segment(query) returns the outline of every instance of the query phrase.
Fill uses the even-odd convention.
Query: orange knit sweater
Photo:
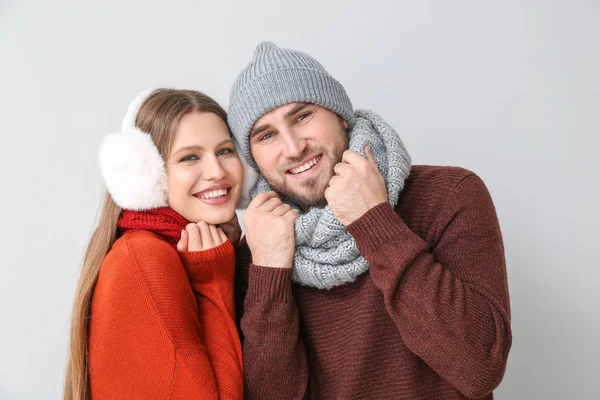
[[[235,322],[233,292],[234,266],[234,250],[230,241],[208,251],[179,253],[170,245],[149,231],[133,231],[126,233],[116,241],[103,261],[92,301],[89,344],[90,384],[93,399],[243,399],[243,385],[241,349]]]

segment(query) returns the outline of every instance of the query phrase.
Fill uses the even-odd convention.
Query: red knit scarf
[[[138,211],[124,210],[118,222],[118,226],[121,230],[122,234],[129,231],[133,231],[144,230],[152,232],[158,235],[170,244],[171,246],[176,247],[177,243],[181,237],[181,232],[189,222],[181,215],[169,207],[163,207],[161,208],[143,211]]]

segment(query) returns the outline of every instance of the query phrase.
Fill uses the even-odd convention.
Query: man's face
[[[250,145],[252,156],[268,183],[279,193],[290,199],[304,210],[314,206],[321,207],[326,205],[324,193],[330,179],[334,174],[333,169],[336,164],[341,161],[343,153],[348,148],[347,123],[330,110],[313,104],[305,103],[291,103],[272,110],[257,120],[250,133]]]

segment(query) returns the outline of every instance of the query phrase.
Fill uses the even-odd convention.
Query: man
[[[310,55],[261,42],[248,66],[241,72],[232,88],[228,120],[243,157],[261,173],[251,193],[254,197],[244,216],[246,235],[238,250],[238,302],[243,342],[246,397],[260,399],[489,399],[503,377],[511,341],[509,302],[503,244],[494,206],[484,183],[473,172],[453,167],[411,166],[410,159],[398,135],[382,118],[369,111],[354,111],[343,87]]]

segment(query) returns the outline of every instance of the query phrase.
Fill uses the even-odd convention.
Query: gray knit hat
[[[318,61],[307,54],[294,50],[281,48],[270,42],[262,42],[257,47],[251,61],[240,73],[234,83],[231,92],[228,113],[228,123],[239,148],[250,165],[256,166],[250,152],[248,139],[249,133],[256,121],[266,113],[280,106],[295,102],[304,102],[316,104],[331,110],[340,116],[352,127],[355,119],[352,104],[342,85],[329,74]]]

